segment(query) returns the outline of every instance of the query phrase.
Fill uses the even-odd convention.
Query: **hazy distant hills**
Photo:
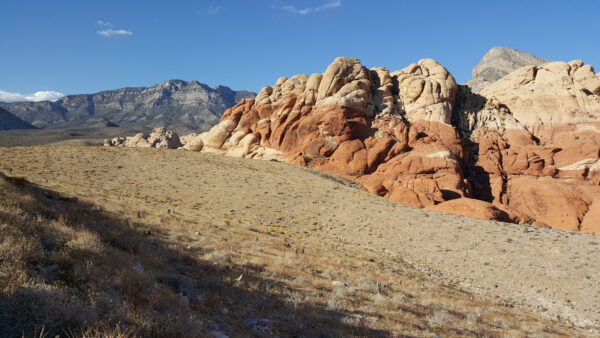
[[[210,87],[197,81],[170,80],[150,87],[124,88],[104,91],[93,94],[69,95],[56,101],[0,103],[0,106],[24,121],[38,128],[68,128],[85,127],[111,121],[121,126],[166,126],[182,132],[206,130],[218,122],[220,117],[226,109],[234,105],[242,99],[257,95],[247,91],[236,91],[224,86]]]
[[[0,108],[0,131],[6,130],[19,129],[35,129],[35,127],[26,122],[2,108]]]

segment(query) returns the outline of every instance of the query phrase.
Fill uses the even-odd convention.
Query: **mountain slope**
[[[35,129],[35,127],[24,121],[8,111],[0,107],[0,131],[6,130],[21,129]]]
[[[170,80],[150,87],[126,88],[104,91],[93,94],[69,95],[56,101],[0,103],[1,107],[10,110],[13,114],[37,127],[44,128],[67,128],[87,126],[103,121],[109,120],[121,126],[164,125],[175,129],[196,131],[206,129],[216,123],[224,111],[237,103],[241,99],[254,96],[254,93],[243,91],[234,91],[224,86],[210,87],[197,81]]]
[[[474,93],[478,93],[487,86],[495,82],[515,70],[522,67],[532,65],[539,66],[549,61],[527,53],[506,47],[494,47],[488,51],[472,71],[472,78],[464,84],[469,86]]]

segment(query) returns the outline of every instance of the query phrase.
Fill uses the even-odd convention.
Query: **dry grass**
[[[71,198],[21,179],[0,177],[0,331],[9,336],[35,336],[42,328],[47,335],[102,337],[155,336],[189,336],[191,331],[202,337],[218,328],[231,336],[383,336],[502,336],[507,332],[544,336],[571,336],[584,334],[564,323],[540,318],[527,311],[465,292],[432,279],[396,256],[372,252],[361,247],[345,245],[313,232],[295,232],[283,223],[273,224],[232,214],[183,216],[179,211],[181,203],[160,195],[140,196],[132,185],[131,198],[103,191],[94,203],[82,198]],[[267,333],[247,325],[243,319],[252,315],[269,320]],[[170,212],[152,210],[145,201],[159,200]],[[346,282],[348,287],[333,286],[333,281]],[[115,204],[123,206],[116,212],[110,206]]]
[[[41,331],[50,336],[61,334],[96,336],[106,331],[106,336],[115,336],[115,330],[121,330],[119,334],[126,336],[134,332],[149,335],[166,333],[185,334],[189,329],[198,330],[202,329],[203,318],[186,312],[167,285],[157,283],[169,270],[164,261],[151,252],[151,242],[144,243],[139,233],[132,229],[124,227],[123,221],[106,217],[94,211],[92,207],[49,191],[25,184],[20,180],[2,180],[0,192],[0,295],[0,332],[9,337]],[[145,265],[155,268],[140,273],[133,269],[134,261],[142,257]],[[164,321],[165,317],[182,317],[176,326]],[[126,323],[123,329],[114,327],[119,323]]]
[[[186,244],[192,240],[186,230],[178,233],[174,241],[162,237],[161,232],[174,227],[167,223],[162,229],[130,219],[122,219],[76,199],[66,198],[52,191],[39,188],[19,179],[1,179],[0,186],[0,284],[1,296],[0,329],[6,336],[60,335],[92,337],[161,336],[184,336],[192,332],[209,332],[218,322],[228,324],[234,335],[252,332],[240,319],[255,314],[268,318],[270,332],[283,336],[327,332],[331,335],[356,336],[384,336],[397,334],[496,335],[507,329],[538,331],[529,333],[568,334],[573,331],[559,323],[540,321],[516,310],[478,299],[472,301],[469,295],[425,279],[407,266],[402,266],[403,274],[397,274],[391,267],[400,265],[392,260],[385,262],[362,261],[362,253],[347,251],[319,250],[323,243],[302,241],[306,254],[294,251],[301,242],[287,239],[265,228],[246,227],[243,220],[232,222],[229,216],[202,228],[200,237],[203,249],[195,253]],[[181,274],[192,280],[203,293],[201,302],[184,302],[173,274]],[[375,280],[365,276],[367,272],[387,286],[378,294]],[[345,280],[349,287],[331,285],[334,279]],[[523,319],[542,325],[523,325]]]

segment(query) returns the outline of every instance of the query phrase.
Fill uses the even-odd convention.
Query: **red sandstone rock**
[[[500,209],[491,203],[469,198],[460,198],[441,203],[433,206],[426,207],[425,209],[446,213],[481,219],[491,219],[506,222],[514,222],[515,220],[505,211]]]
[[[243,157],[284,160],[349,178],[358,182],[368,191],[408,205],[473,217],[547,226],[573,231],[600,232],[600,77],[580,61],[523,67],[484,88],[479,96],[459,87],[446,69],[433,60],[426,59],[395,72],[379,67],[368,70],[357,59],[337,58],[323,74],[301,75],[279,79],[273,87],[266,87],[253,99],[244,100],[224,113],[219,124],[208,132],[186,139],[186,149]]]
[[[507,189],[508,207],[525,214],[537,221],[562,230],[581,231],[581,222],[585,219],[591,205],[600,195],[600,186],[577,183],[577,181],[571,180],[556,179],[551,177],[516,176],[508,178]],[[596,225],[590,224],[595,217],[591,215],[586,229],[597,229]]]
[[[582,221],[580,231],[590,233],[600,234],[600,199],[595,199],[589,206],[589,208]]]
[[[450,74],[433,60],[424,60],[392,74],[385,68],[366,69],[355,59],[337,58],[324,74],[303,75],[279,79],[273,88],[265,87],[254,100],[244,100],[224,114],[221,124],[233,122],[236,126],[230,133],[252,134],[256,136],[261,147],[270,148],[283,152],[290,162],[315,168],[358,181],[368,191],[408,205],[474,217],[494,219],[519,223],[529,221],[540,226],[548,225],[567,230],[597,231],[596,221],[600,202],[590,206],[595,199],[600,200],[597,184],[600,180],[600,122],[588,122],[596,112],[597,97],[585,97],[579,109],[576,101],[569,101],[570,107],[581,110],[573,114],[573,124],[543,125],[545,121],[569,121],[556,106],[548,114],[535,93],[522,90],[522,86],[529,86],[541,93],[555,92],[563,95],[573,89],[557,87],[568,85],[556,79],[573,76],[574,88],[596,89],[590,70],[565,71],[565,67],[575,69],[580,64],[553,64],[538,67],[543,71],[540,78],[533,67],[517,71],[482,91],[490,96],[480,111],[458,111],[462,133],[469,132],[470,138],[464,139],[450,122],[457,86]],[[529,114],[519,97],[536,105]],[[230,125],[224,125],[218,130],[227,130]],[[548,85],[559,86],[548,90]]]

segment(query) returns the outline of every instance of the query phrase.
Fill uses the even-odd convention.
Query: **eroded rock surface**
[[[226,112],[217,126],[198,137],[197,150],[227,153],[235,156],[259,158],[273,158],[272,154],[297,164],[352,178],[362,183],[367,190],[413,206],[433,205],[450,197],[464,196],[466,186],[461,173],[460,160],[463,156],[459,136],[450,124],[455,97],[458,87],[452,75],[435,60],[425,59],[393,73],[382,67],[368,69],[360,64],[359,60],[350,58],[337,58],[323,74],[303,75],[279,79],[274,87],[264,87],[254,100],[245,100]]]
[[[474,68],[472,73],[472,77],[466,84],[474,93],[478,93],[487,86],[499,80],[513,71],[522,67],[532,65],[539,66],[549,61],[533,55],[507,47],[494,47],[488,51],[480,61]]]
[[[460,90],[464,96],[459,98],[462,106],[454,117],[463,136],[473,147],[469,179],[479,198],[503,205],[516,212],[526,214],[534,224],[575,231],[598,232],[598,225],[591,225],[597,205],[593,205],[600,195],[599,179],[600,129],[600,79],[592,67],[577,60],[569,62],[552,62],[537,66],[526,66],[516,70],[482,90],[480,95]]]
[[[182,146],[179,136],[173,131],[161,127],[159,128],[154,128],[151,133],[139,133],[131,137],[118,137],[110,140],[106,139],[103,146],[137,147],[138,148],[159,148],[176,149]]]
[[[323,73],[280,78],[273,87],[264,87],[254,99],[245,99],[224,113],[219,123],[206,133],[183,136],[184,149],[244,157],[286,161],[348,178],[360,183],[365,190],[408,205],[467,216],[596,233],[600,231],[600,104],[600,78],[591,67],[580,61],[547,63],[519,68],[477,93],[466,86],[458,86],[450,73],[434,60],[424,59],[401,70],[392,72],[382,67],[367,69],[357,59],[339,57]],[[519,65],[519,60],[497,66],[503,71]],[[539,58],[524,61],[541,63]]]

